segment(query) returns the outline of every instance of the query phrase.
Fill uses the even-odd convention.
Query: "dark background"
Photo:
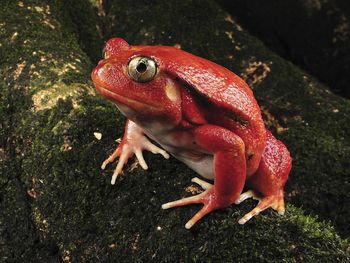
[[[304,69],[320,80],[328,85],[336,93],[350,99],[350,5],[350,1],[346,0],[266,0],[262,1],[256,0],[218,0],[221,6],[230,13],[252,34],[256,36],[260,39],[272,50],[281,56]]]

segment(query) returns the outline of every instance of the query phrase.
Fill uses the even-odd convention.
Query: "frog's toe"
[[[191,179],[191,182],[193,182],[201,186],[204,190],[209,189],[212,187],[213,187],[213,185],[203,180],[198,178],[199,177],[195,177]]]
[[[202,199],[204,195],[204,192],[197,195],[180,199],[175,201],[169,202],[162,205],[162,209],[166,209],[173,208],[179,206],[183,206],[191,204],[196,204],[204,202],[202,200]]]
[[[166,151],[160,148],[152,143],[148,140],[146,140],[148,139],[144,140],[143,144],[143,148],[153,153],[154,154],[161,154],[165,159],[169,159],[170,156],[169,155]]]
[[[284,191],[282,190],[280,190],[278,197],[277,208],[275,210],[279,213],[277,214],[284,215],[285,211],[284,195]]]
[[[141,150],[136,150],[135,153],[137,159],[141,167],[145,170],[149,169],[148,168],[148,166],[145,160],[144,159],[143,155]]]
[[[111,180],[111,184],[114,185],[116,181],[117,178],[122,171],[122,170],[124,166],[128,161],[128,159],[132,156],[133,152],[127,147],[124,147],[123,150],[120,155],[118,162],[118,163],[115,169]]]
[[[209,205],[205,205],[202,209],[195,214],[185,225],[186,230],[187,229],[190,229],[194,224],[206,215],[216,209],[213,208]]]
[[[101,166],[101,169],[104,170],[108,164],[112,162],[119,156],[120,156],[121,152],[121,148],[119,147],[117,147],[115,151],[105,160],[104,161]]]
[[[239,204],[249,198],[252,198],[256,200],[260,200],[260,198],[253,190],[249,190],[241,194],[235,202],[235,204]]]

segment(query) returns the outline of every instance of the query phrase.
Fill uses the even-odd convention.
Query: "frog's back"
[[[251,175],[257,170],[266,141],[266,135],[264,123],[261,116],[261,112],[257,102],[254,97],[253,93],[247,84],[238,76],[229,70],[213,62],[172,47],[162,46],[137,46],[137,53],[151,57],[155,59],[160,69],[164,71],[176,81],[190,89],[200,97],[205,99],[217,110],[213,111],[207,116],[210,123],[216,124],[226,128],[234,132],[241,137],[245,144],[247,161],[247,174]]]

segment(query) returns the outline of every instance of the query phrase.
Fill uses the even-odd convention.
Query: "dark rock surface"
[[[218,2],[240,22],[243,27],[263,41],[265,44],[275,52],[306,70],[323,82],[328,84],[333,91],[345,97],[350,98],[350,3],[348,0],[286,0],[282,1],[270,0],[265,0],[263,3],[259,0],[218,0]]]
[[[106,1],[99,22],[96,16],[87,16],[92,9],[83,0],[78,4],[68,6],[66,1],[8,1],[3,2],[0,12],[0,95],[0,122],[1,128],[0,151],[0,262],[189,262],[308,261],[327,262],[332,261],[345,262],[349,260],[348,221],[349,164],[348,159],[350,151],[349,102],[335,95],[302,71],[265,48],[261,42],[248,34],[212,1],[183,1],[174,3],[166,1]],[[189,181],[196,174],[174,159],[166,161],[160,157],[145,153],[145,157],[150,166],[149,172],[138,168],[132,171],[127,170],[114,187],[109,184],[113,166],[103,172],[99,168],[102,161],[116,146],[115,139],[122,135],[123,119],[111,103],[96,95],[90,81],[91,61],[98,52],[96,44],[84,42],[84,49],[88,55],[83,52],[78,40],[98,38],[98,33],[80,24],[91,19],[90,26],[103,22],[105,38],[120,35],[133,44],[177,44],[186,50],[218,62],[243,76],[252,87],[262,108],[266,123],[289,148],[294,159],[294,165],[286,190],[287,211],[283,217],[272,211],[266,211],[242,227],[236,222],[241,216],[255,206],[254,200],[210,214],[189,231],[182,226],[199,209],[198,205],[164,211],[159,208],[162,203],[188,195],[196,188]],[[87,6],[86,16],[71,18],[77,5],[80,9]],[[96,140],[93,132],[101,132],[102,140]]]

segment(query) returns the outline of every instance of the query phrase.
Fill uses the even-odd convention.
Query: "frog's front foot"
[[[228,204],[224,205],[217,200],[219,200],[216,195],[214,191],[213,185],[202,180],[198,178],[193,178],[191,181],[196,183],[200,185],[205,191],[197,195],[181,199],[167,203],[162,205],[162,209],[167,209],[179,206],[182,206],[190,204],[195,204],[202,203],[204,204],[203,208],[188,221],[185,226],[186,229],[190,229],[194,224],[207,214],[219,208],[227,206]]]
[[[142,151],[147,150],[155,154],[161,154],[164,158],[168,159],[169,155],[167,152],[153,144],[149,141],[147,137],[143,135],[139,135],[137,139],[136,138],[132,139],[127,139],[123,138],[123,139],[120,143],[115,151],[102,163],[101,168],[104,169],[108,164],[112,162],[119,156],[119,160],[117,166],[114,171],[111,181],[111,184],[114,185],[118,176],[122,171],[123,167],[127,162],[129,158],[135,154],[138,161],[141,167],[146,170],[148,169],[148,165],[144,159]]]

